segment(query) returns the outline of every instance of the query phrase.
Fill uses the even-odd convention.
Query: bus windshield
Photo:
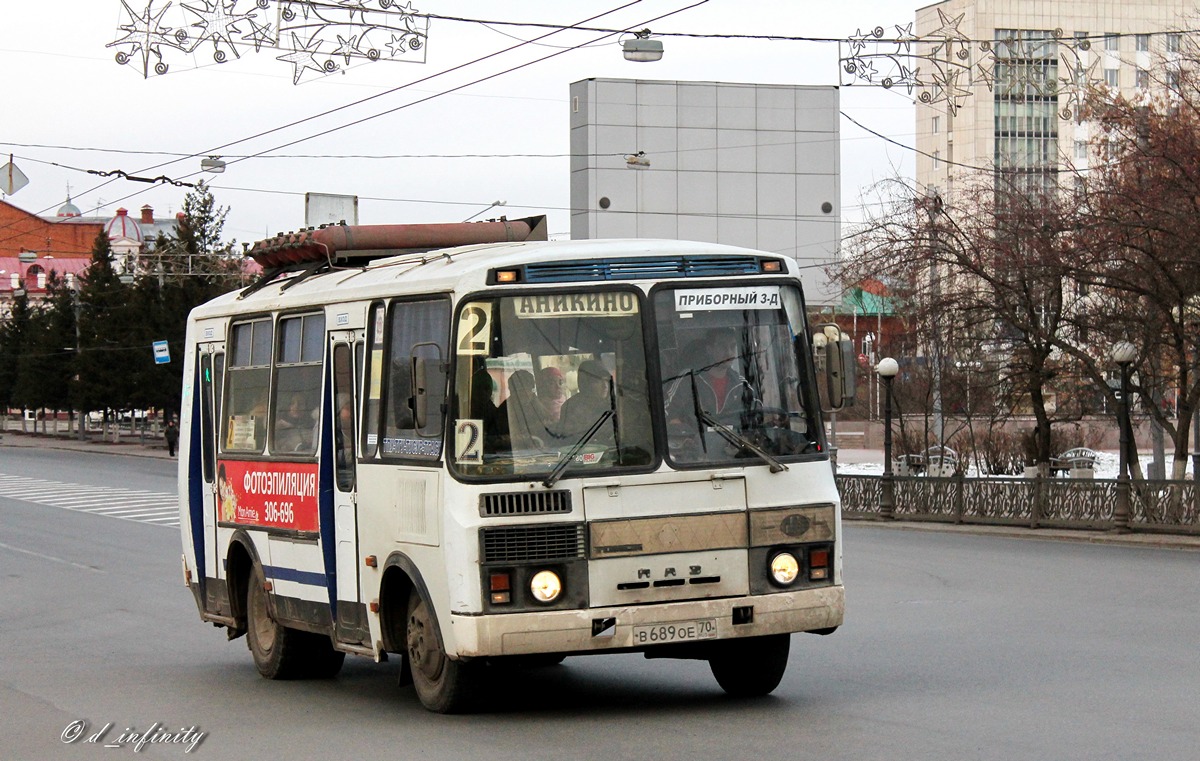
[[[655,458],[648,392],[642,303],[638,290],[604,290],[548,292],[473,300],[463,305],[456,322],[456,387],[452,406],[454,466],[464,476],[532,476],[553,479],[566,472],[649,467]]]
[[[818,407],[802,353],[806,345],[802,304],[797,288],[777,285],[745,287],[680,288],[660,289],[654,294],[669,461],[674,465],[695,467],[759,458],[776,470],[783,469],[778,458],[820,452]]]

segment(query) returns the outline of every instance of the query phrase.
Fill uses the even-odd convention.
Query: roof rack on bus
[[[474,222],[391,225],[359,225],[333,224],[290,233],[283,233],[257,242],[246,251],[246,256],[254,259],[263,269],[262,276],[242,292],[241,297],[248,296],[287,272],[299,272],[298,281],[337,267],[364,266],[374,260],[410,253],[420,253],[459,246],[499,242],[544,241],[548,239],[545,214],[512,220],[502,217],[497,220]]]

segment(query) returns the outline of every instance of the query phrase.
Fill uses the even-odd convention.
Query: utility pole
[[[933,425],[937,446],[945,446],[942,394],[942,346],[940,325],[934,325],[933,330],[933,352],[931,374],[933,400]],[[931,228],[930,287],[931,302],[935,304],[940,300],[940,286],[937,255],[940,249],[939,230],[939,219],[943,212],[943,202],[938,193],[934,192],[929,205]]]

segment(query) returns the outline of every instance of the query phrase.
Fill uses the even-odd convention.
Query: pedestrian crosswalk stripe
[[[0,497],[144,523],[178,528],[179,523],[177,494],[156,492],[140,489],[94,486],[0,473]]]

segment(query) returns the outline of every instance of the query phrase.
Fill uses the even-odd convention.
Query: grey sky
[[[601,77],[826,85],[839,83],[838,44],[788,41],[664,38],[665,57],[658,63],[625,62],[615,37],[409,107],[405,105],[601,36],[599,32],[567,32],[313,121],[218,151],[231,163],[224,175],[199,174],[199,157],[155,168],[181,153],[199,153],[404,85],[546,33],[547,29],[432,21],[423,64],[384,62],[355,65],[322,78],[307,70],[297,86],[283,51],[243,49],[223,65],[212,62],[211,45],[191,55],[167,50],[168,74],[143,78],[140,68],[117,65],[108,44],[124,36],[117,28],[130,20],[120,0],[57,0],[47,3],[0,0],[0,65],[6,73],[0,151],[10,154],[32,182],[7,201],[34,213],[54,213],[68,190],[85,214],[113,214],[119,205],[134,210],[150,203],[160,217],[179,209],[185,189],[101,178],[84,170],[210,180],[219,203],[232,208],[225,234],[246,242],[303,225],[304,192],[358,194],[361,223],[460,221],[503,199],[509,217],[547,211],[552,234],[568,232],[568,86],[573,80]],[[644,0],[587,25],[702,34],[757,34],[844,38],[871,27],[911,23],[915,6],[897,1],[714,0],[656,22],[648,21],[690,4],[688,0]],[[479,0],[412,1],[419,12],[483,19],[571,24],[622,5],[621,0],[512,0],[502,3]],[[912,154],[841,120],[844,219],[857,220],[862,186],[896,173],[912,175]],[[842,110],[862,123],[905,144],[912,144],[912,106],[907,94],[857,86],[842,88]],[[277,151],[282,157],[233,160],[392,109],[391,113]],[[197,20],[180,6],[205,7],[205,0],[181,0],[168,7],[163,24],[177,28]],[[163,152],[159,155],[72,150],[68,148]],[[137,15],[145,11],[149,0],[125,0]],[[254,0],[238,0],[235,11],[252,10]],[[521,154],[525,157],[483,158],[495,154]]]

